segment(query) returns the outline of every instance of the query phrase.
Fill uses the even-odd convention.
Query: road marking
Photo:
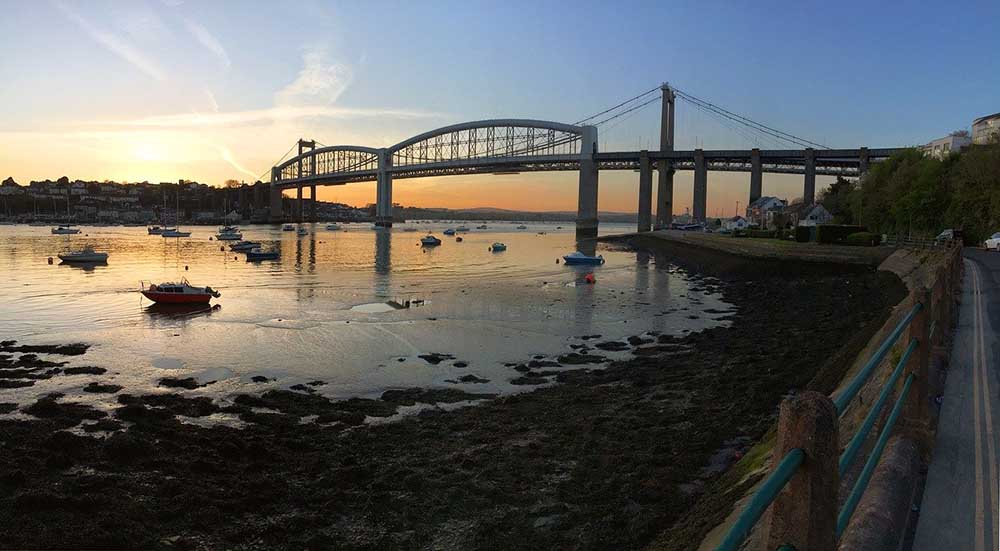
[[[979,363],[980,376],[983,382],[983,392],[988,461],[990,480],[991,527],[991,547],[997,542],[997,538],[1000,534],[997,533],[998,507],[998,492],[1000,492],[1000,484],[997,479],[997,460],[991,400],[989,381],[988,357],[985,345],[985,324],[983,311],[982,284],[979,270],[976,266],[975,271],[977,282],[977,299]]]
[[[975,551],[985,551],[985,520],[983,507],[984,503],[982,472],[982,453],[980,407],[979,371],[978,366],[979,361],[978,332],[978,281],[975,263],[969,262],[971,269],[973,313],[972,369],[973,373],[973,403],[975,462]]]
[[[975,439],[976,497],[975,525],[976,523],[975,546],[976,551],[984,550],[987,533],[985,521],[983,478],[987,470],[989,474],[989,486],[990,511],[992,519],[998,519],[997,511],[998,505],[997,493],[1000,489],[997,481],[995,448],[987,364],[982,297],[982,285],[978,267],[970,261],[973,289],[973,399]],[[990,540],[991,549],[995,549],[993,534],[996,530],[997,520],[991,520]],[[987,454],[987,469],[982,468],[984,450]],[[984,410],[981,414],[980,402],[982,398]],[[984,435],[987,441],[984,447],[982,442]],[[984,413],[985,425],[980,418]]]

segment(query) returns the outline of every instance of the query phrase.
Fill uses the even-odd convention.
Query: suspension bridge
[[[804,177],[802,199],[809,205],[815,201],[816,175],[863,177],[872,162],[883,160],[902,149],[892,148],[833,149],[755,121],[665,84],[573,124],[531,119],[492,119],[455,124],[428,131],[383,149],[352,145],[321,146],[314,140],[298,140],[296,155],[272,167],[270,179],[270,220],[283,222],[282,193],[295,188],[297,200],[293,217],[303,221],[303,189],[310,188],[310,218],[315,219],[316,186],[342,185],[354,182],[376,181],[376,226],[391,227],[393,220],[393,181],[399,179],[471,174],[505,174],[539,171],[577,171],[579,175],[576,229],[580,237],[596,235],[598,226],[598,177],[601,170],[638,170],[638,232],[669,226],[672,221],[674,172],[681,170],[694,171],[692,216],[698,221],[706,220],[708,171],[749,172],[749,203],[762,196],[763,173],[800,174]],[[786,147],[775,149],[719,150],[675,150],[675,104],[679,98],[742,136]],[[598,128],[623,118],[656,101],[661,101],[659,150],[598,152]],[[657,172],[655,221],[653,199],[653,171]]]

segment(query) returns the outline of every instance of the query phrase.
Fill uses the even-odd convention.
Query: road
[[[997,334],[1000,329],[1000,253],[968,249],[965,253],[965,274],[959,321],[952,351],[933,456],[928,474],[913,547],[913,551],[962,550],[983,551],[1000,549],[1000,513],[998,507],[1000,488],[1000,457],[1000,339]]]

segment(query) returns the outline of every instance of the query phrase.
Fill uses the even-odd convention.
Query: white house
[[[726,220],[723,224],[723,228],[730,231],[739,230],[744,230],[749,227],[749,223],[744,217],[740,216],[736,216]]]
[[[817,203],[812,206],[804,217],[798,220],[798,226],[815,226],[829,223],[833,218],[832,214],[821,204]]]
[[[771,219],[770,213],[783,210],[787,204],[785,200],[770,196],[762,196],[748,205],[746,212],[749,224],[755,224],[762,228],[767,226],[768,221]]]
[[[934,140],[925,145],[920,148],[926,155],[939,159],[943,159],[953,152],[958,152],[965,147],[972,143],[972,138],[967,134],[953,133],[948,136]]]
[[[1000,112],[994,114],[978,118],[974,120],[972,128],[972,142],[978,145],[984,145],[990,143],[991,140],[1000,138]]]

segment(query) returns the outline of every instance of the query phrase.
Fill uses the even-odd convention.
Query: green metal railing
[[[796,448],[788,452],[754,494],[715,551],[737,551],[761,517],[805,460],[805,453],[802,449]],[[900,414],[914,378],[912,372],[906,378],[902,389],[872,451],[837,518],[836,533],[838,538],[847,526],[866,488],[886,446],[894,426]],[[883,386],[879,396],[840,458],[838,468],[840,475],[844,474],[851,466],[862,446],[869,436],[880,414],[913,353],[921,345],[917,339],[912,338],[889,378]],[[842,417],[848,407],[916,316],[924,307],[922,303],[916,303],[886,338],[844,390],[832,398],[838,417]],[[793,546],[784,543],[776,551],[796,551]]]

